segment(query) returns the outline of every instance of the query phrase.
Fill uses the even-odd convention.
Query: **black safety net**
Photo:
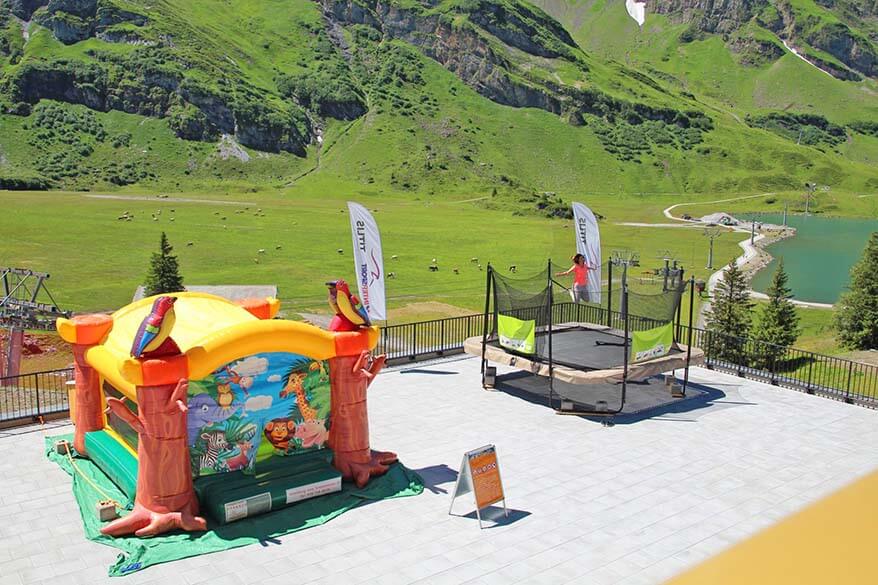
[[[632,332],[654,328],[677,320],[682,296],[688,284],[682,270],[641,270],[639,266],[607,263],[590,276],[600,279],[599,293],[593,286],[586,301],[573,296],[573,275],[557,275],[567,269],[568,265],[550,265],[536,274],[522,275],[490,270],[489,277],[491,309],[486,331],[488,344],[502,347],[506,352],[524,356],[533,361],[587,371],[620,368],[625,363]],[[518,371],[497,380],[496,388],[536,402],[547,401],[550,406],[563,411],[620,413],[626,405],[626,385],[618,380],[592,384],[573,384]],[[639,411],[673,400],[663,383],[652,379],[627,382],[633,392],[628,409]],[[627,294],[623,294],[623,282],[627,282]],[[627,344],[625,336],[626,329],[629,333]]]
[[[553,277],[553,297],[555,305],[553,323],[557,325],[564,323],[587,323],[623,329],[626,309],[622,289],[623,278],[627,278],[628,286],[627,311],[629,315],[629,328],[633,331],[649,329],[675,320],[682,295],[686,291],[687,281],[682,280],[682,270],[670,271],[667,276],[660,270],[640,271],[638,267],[629,267],[627,273],[622,266],[611,266],[609,262],[602,264],[600,274],[601,284],[599,292],[591,292],[587,301],[574,302],[572,277]],[[552,271],[563,270],[555,266]]]
[[[547,332],[552,318],[550,278],[548,264],[546,269],[531,275],[502,275],[494,269],[490,273],[493,295],[493,312],[492,327],[490,339],[502,343],[507,350],[525,355],[547,355]],[[511,331],[516,331],[519,335],[511,335]],[[532,327],[533,332],[530,336],[528,332]]]

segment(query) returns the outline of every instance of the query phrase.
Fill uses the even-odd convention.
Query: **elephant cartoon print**
[[[209,425],[225,421],[238,411],[241,405],[234,406],[230,408],[223,408],[209,394],[199,394],[188,401],[187,433],[188,437],[188,445],[194,446],[200,435],[202,429]]]

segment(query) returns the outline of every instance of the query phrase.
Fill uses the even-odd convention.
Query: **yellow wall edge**
[[[240,358],[264,352],[286,352],[297,353],[319,360],[326,360],[336,355],[335,340],[334,334],[311,325],[297,322],[278,320],[261,320],[237,324],[218,333],[205,344],[190,349],[186,354],[189,359],[190,379],[196,380],[205,377],[221,366]]]
[[[251,355],[268,352],[284,352],[297,353],[319,360],[325,360],[336,356],[336,345],[335,334],[306,323],[281,320],[254,320],[241,323],[218,332],[202,345],[191,348],[187,353],[190,380],[196,380],[206,377],[216,369],[235,360]],[[114,354],[102,346],[94,346],[86,352],[86,361],[121,392],[132,400],[136,400],[136,385],[143,381],[139,361],[132,359],[119,361]],[[377,344],[379,333],[378,328],[370,328],[368,332],[368,346],[373,347]]]

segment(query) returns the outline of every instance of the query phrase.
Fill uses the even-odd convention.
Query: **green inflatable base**
[[[230,472],[198,478],[195,482],[195,488],[203,513],[207,513],[221,525],[277,510],[311,497],[315,497],[342,490],[341,474],[331,466],[331,451],[320,450],[289,457],[275,457],[257,467],[257,475],[248,475],[241,471]]]
[[[145,539],[132,536],[113,538],[101,534],[100,529],[103,525],[98,519],[95,508],[97,502],[109,497],[122,503],[125,498],[124,494],[95,463],[87,459],[74,458],[75,470],[68,458],[55,452],[54,443],[62,438],[72,442],[72,434],[45,438],[45,451],[48,457],[72,476],[73,490],[88,539],[120,549],[121,553],[108,572],[110,576],[126,575],[156,564],[262,542],[268,544],[277,537],[322,524],[351,509],[370,501],[417,495],[423,491],[423,482],[418,475],[400,464],[393,465],[385,475],[374,478],[363,490],[344,482],[341,491],[299,501],[271,513],[248,517],[226,524],[220,524],[209,517],[207,532],[177,532]],[[220,476],[211,476],[199,481],[199,489],[207,495]],[[218,506],[221,499],[210,499],[211,505]],[[100,487],[99,492],[91,483]]]
[[[103,430],[86,433],[85,438],[85,447],[89,457],[127,497],[127,507],[133,504],[136,492],[138,466],[137,459],[125,447]]]

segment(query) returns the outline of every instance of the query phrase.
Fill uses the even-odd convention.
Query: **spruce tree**
[[[183,280],[179,273],[177,257],[172,254],[174,248],[169,244],[166,234],[162,231],[160,243],[160,252],[152,254],[150,265],[145,284],[145,296],[184,291]]]
[[[849,292],[843,294],[836,306],[835,323],[839,333],[839,340],[843,346],[852,349],[864,350],[878,348],[878,232],[873,232],[866,246],[862,258],[851,270],[851,279]]]
[[[743,355],[743,344],[749,334],[751,323],[751,312],[753,305],[749,297],[748,285],[743,273],[732,259],[714,290],[710,308],[706,315],[707,329],[713,333],[710,342],[710,350],[713,356],[736,362],[746,361]]]
[[[754,366],[765,368],[776,367],[777,361],[781,359],[786,349],[794,343],[799,335],[799,317],[791,301],[792,295],[791,289],[787,286],[788,276],[784,269],[783,259],[781,257],[767,292],[769,302],[761,307],[758,329],[753,338],[771,345],[759,345],[754,360]]]

